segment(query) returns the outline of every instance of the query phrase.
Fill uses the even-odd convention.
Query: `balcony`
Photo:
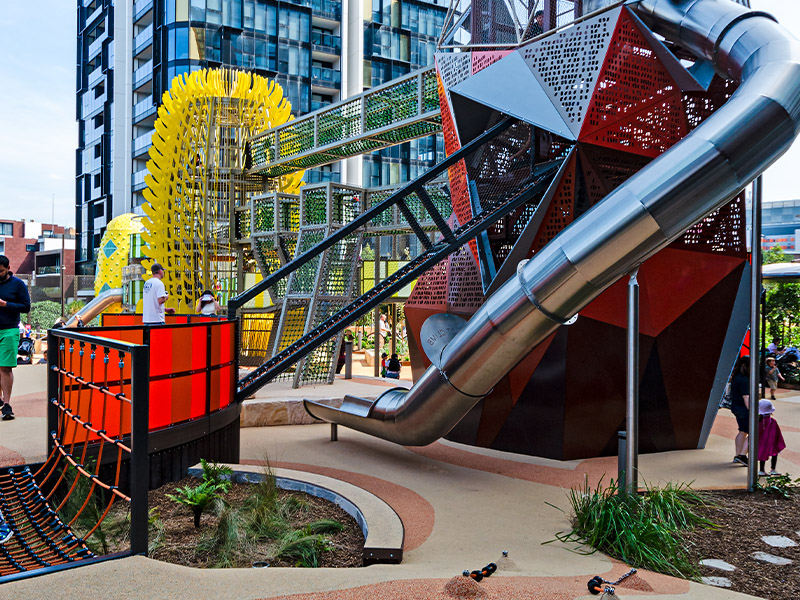
[[[330,68],[314,66],[312,69],[312,73],[311,80],[312,86],[318,86],[338,90],[341,83],[341,72],[337,70]]]
[[[104,76],[103,69],[102,71],[102,66],[97,66],[88,76],[87,84],[88,88],[93,88]]]
[[[145,181],[145,177],[148,173],[147,167],[143,169],[132,174],[132,192],[140,191],[147,187]]]
[[[84,23],[84,27],[88,27],[94,23],[98,18],[104,14],[104,8],[101,3],[96,7],[91,14],[89,14]]]
[[[104,33],[101,35],[89,45],[87,53],[87,61],[91,61],[102,49],[103,43],[107,40],[107,35]]]
[[[133,48],[133,57],[137,56],[142,53],[142,51],[148,48],[152,49],[153,35],[153,25],[151,24],[134,37]]]
[[[139,120],[156,113],[156,108],[153,102],[153,96],[149,96],[134,105],[133,110],[133,120]]]
[[[153,62],[152,58],[143,65],[135,70],[133,76],[133,88],[135,89],[152,80],[153,70]]]
[[[145,14],[153,8],[153,0],[138,0],[134,3],[133,16],[133,21],[134,23],[141,19]]]
[[[342,7],[341,2],[330,0],[312,0],[311,4],[312,12],[312,19],[320,18],[325,20],[339,22],[341,18]]]
[[[146,134],[139,136],[133,140],[132,144],[132,148],[133,156],[136,157],[141,155],[145,153],[152,145],[152,137],[153,131],[146,132]]]
[[[312,49],[313,52],[339,56],[341,52],[341,36],[328,33],[324,33],[317,31],[312,31],[311,37]]]
[[[56,265],[52,265],[48,266],[42,266],[36,268],[36,275],[38,276],[43,275],[47,275],[60,274],[60,266]]]
[[[88,119],[92,117],[100,111],[104,106],[107,99],[107,94],[105,91],[99,96],[95,97],[95,89],[90,89],[83,94],[81,101],[81,118]]]

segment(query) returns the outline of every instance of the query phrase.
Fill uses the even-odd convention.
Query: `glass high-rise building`
[[[279,81],[297,116],[309,112],[432,63],[436,43],[447,8],[445,1],[397,0],[172,0],[78,0],[78,47],[76,116],[79,122],[79,143],[76,155],[76,266],[78,274],[93,274],[98,245],[110,219],[125,212],[141,212],[149,147],[160,100],[175,75],[203,68],[223,66],[244,69]],[[338,164],[307,172],[306,182],[344,179],[358,185],[377,186],[401,182],[411,178],[443,155],[443,144],[433,136],[357,159],[358,167],[340,175]]]

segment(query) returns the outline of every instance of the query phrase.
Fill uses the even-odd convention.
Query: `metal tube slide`
[[[739,88],[729,101],[683,140],[647,166],[558,235],[534,257],[518,267],[517,275],[496,291],[443,350],[439,368],[431,366],[410,390],[389,389],[368,407],[347,400],[339,410],[305,401],[310,415],[405,445],[426,445],[446,434],[504,375],[561,324],[574,315],[610,285],[681,235],[688,228],[726,203],[789,148],[800,128],[800,43],[765,13],[753,12],[726,0],[641,0],[630,5],[653,30],[712,64],[724,76],[742,80]]]
[[[120,288],[113,288],[105,291],[100,294],[83,307],[68,319],[65,325],[68,328],[73,328],[77,326],[77,317],[80,316],[84,323],[88,325],[90,321],[108,307],[117,302],[122,302],[123,296],[123,290]]]

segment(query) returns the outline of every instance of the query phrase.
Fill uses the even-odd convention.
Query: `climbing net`
[[[115,552],[134,553],[147,551],[147,383],[147,347],[77,333],[54,331],[49,335],[48,358],[48,457],[36,470],[26,466],[10,468],[0,475],[0,510],[13,535],[0,549],[0,580],[16,574],[53,568]]]

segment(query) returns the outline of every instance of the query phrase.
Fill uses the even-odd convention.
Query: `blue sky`
[[[0,14],[0,78],[4,90],[0,97],[0,114],[3,122],[0,132],[0,217],[18,219],[24,218],[50,222],[53,203],[56,223],[74,226],[74,192],[75,150],[77,146],[77,125],[75,120],[76,4],[75,0],[31,0],[27,2],[6,1]],[[796,173],[800,160],[800,144],[796,143],[765,175],[765,200],[800,199],[800,192]],[[751,0],[752,7],[773,13],[783,25],[800,37],[800,3],[795,0]]]

